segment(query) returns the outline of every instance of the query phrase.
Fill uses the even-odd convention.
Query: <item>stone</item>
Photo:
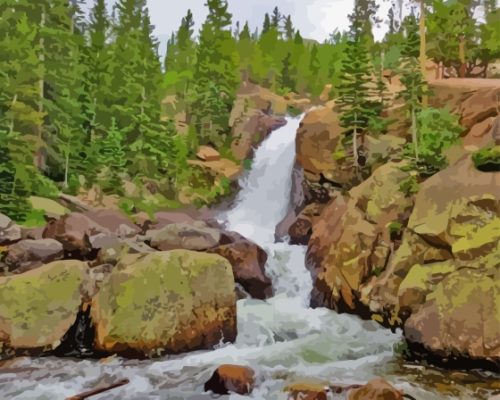
[[[202,161],[216,161],[220,160],[221,157],[219,152],[212,147],[208,146],[200,146],[196,155],[196,157]]]
[[[205,392],[212,391],[214,394],[218,394],[222,395],[232,393],[243,395],[251,394],[255,384],[255,372],[249,367],[237,365],[224,364],[218,367],[214,372],[209,380],[205,383],[204,388]]]
[[[403,400],[403,393],[394,387],[386,381],[382,379],[373,379],[363,386],[349,391],[348,400]]]
[[[25,239],[27,240],[22,240],[10,246],[4,261],[9,268],[10,271],[15,270],[18,272],[27,268],[33,268],[57,260],[62,259],[64,255],[63,245],[59,242],[53,239],[45,239],[35,240]]]
[[[101,210],[96,210],[85,212],[84,215],[97,224],[103,227],[108,232],[116,235],[119,237],[132,237],[140,233],[141,229],[136,225],[126,216],[121,211],[103,209]]]
[[[21,231],[21,227],[13,222],[10,218],[5,215],[0,213],[0,245],[3,245],[15,242],[21,239],[22,236]]]
[[[177,249],[195,250],[200,251],[209,249],[218,245],[220,240],[220,231],[213,228],[209,228],[203,223],[195,223],[191,224],[181,223],[176,224],[170,224],[160,229],[148,231],[145,236],[150,240],[151,247],[161,251]]]
[[[123,257],[100,286],[100,290],[92,299],[91,316],[95,326],[95,345],[97,350],[135,356],[155,356],[166,352],[177,353],[191,350],[211,348],[222,341],[231,342],[236,338],[236,308],[235,285],[231,264],[221,256],[184,250],[174,250],[147,254],[133,254]]]

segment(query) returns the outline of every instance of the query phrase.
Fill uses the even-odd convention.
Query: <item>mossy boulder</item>
[[[142,355],[151,356],[165,352],[180,352],[195,349],[208,348],[222,341],[234,341],[236,334],[236,311],[235,284],[231,264],[221,256],[184,250],[175,250],[140,255],[129,255],[124,257],[102,284],[100,290],[92,301],[92,319],[96,328],[96,347],[100,350],[128,355]]]
[[[3,348],[24,349],[54,349],[74,322],[80,308],[91,288],[87,264],[83,262],[74,261],[57,261],[24,273],[7,277],[0,277],[0,342]]]
[[[427,296],[425,304],[405,322],[405,336],[410,345],[443,357],[469,357],[479,359],[498,360],[500,356],[500,332],[498,328],[500,324],[500,278],[497,263],[496,268],[485,271],[462,269],[449,275],[440,282],[432,293]]]

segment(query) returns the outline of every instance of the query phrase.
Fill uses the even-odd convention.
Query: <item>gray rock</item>
[[[8,244],[17,241],[21,239],[21,228],[16,224],[8,217],[5,215],[0,213],[0,245]]]

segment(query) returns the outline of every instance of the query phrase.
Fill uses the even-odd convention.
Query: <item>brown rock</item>
[[[348,396],[348,400],[403,400],[403,393],[384,380],[382,379],[375,379],[370,381],[365,385],[360,388],[354,389],[350,391]]]
[[[221,237],[219,230],[207,227],[203,222],[196,222],[192,224],[179,223],[175,224],[170,224],[158,230],[151,230],[146,233],[146,237],[150,242],[152,248],[163,251],[177,249],[181,249],[201,251],[212,248],[218,245]]]
[[[205,383],[204,390],[207,391],[211,391],[216,394],[228,394],[231,392],[243,395],[250,394],[253,390],[255,383],[255,373],[251,368],[237,365],[224,364],[217,368],[210,379]]]
[[[328,400],[328,395],[329,389],[328,384],[312,383],[306,382],[308,383],[295,383],[287,386],[284,390],[285,392],[289,393],[289,400]]]
[[[232,265],[235,281],[243,287],[245,291],[255,298],[262,299],[269,298],[272,294],[272,282],[265,274],[265,266],[267,259],[267,255],[265,251],[256,244],[244,238],[240,238],[235,242],[218,246],[209,250],[207,252],[218,254],[227,259]]]
[[[290,244],[295,245],[307,245],[311,236],[312,232],[312,224],[311,219],[301,214],[293,223],[290,227],[288,231],[290,239]]]
[[[202,160],[203,161],[216,161],[220,160],[220,153],[216,150],[213,148],[209,146],[200,146],[196,155],[198,159]]]
[[[88,218],[104,228],[109,232],[121,237],[132,237],[140,233],[140,228],[131,222],[129,218],[119,211],[103,209],[103,210],[88,211],[83,214],[88,217]]]
[[[8,253],[4,261],[6,263],[10,270],[15,270],[18,272],[24,271],[28,268],[31,269],[46,263],[57,260],[62,259],[64,255],[63,245],[59,242],[53,239],[46,239],[34,240],[27,239],[18,242],[9,247]]]

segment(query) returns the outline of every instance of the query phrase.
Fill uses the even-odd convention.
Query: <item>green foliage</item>
[[[399,190],[407,197],[410,197],[414,194],[418,193],[419,187],[418,181],[416,176],[412,175],[410,175],[410,176],[402,181],[401,182],[399,186]]]
[[[500,171],[500,148],[499,144],[494,146],[488,147],[481,149],[477,151],[472,155],[472,159],[476,168],[482,171],[487,171],[496,172]]]
[[[458,141],[462,130],[458,122],[458,117],[443,109],[428,108],[421,111],[417,116],[417,120],[419,135],[419,161],[412,157],[414,153],[414,143],[409,144],[406,149],[406,155],[413,163],[416,169],[423,175],[432,175],[447,166],[447,160],[443,151],[450,147]]]

